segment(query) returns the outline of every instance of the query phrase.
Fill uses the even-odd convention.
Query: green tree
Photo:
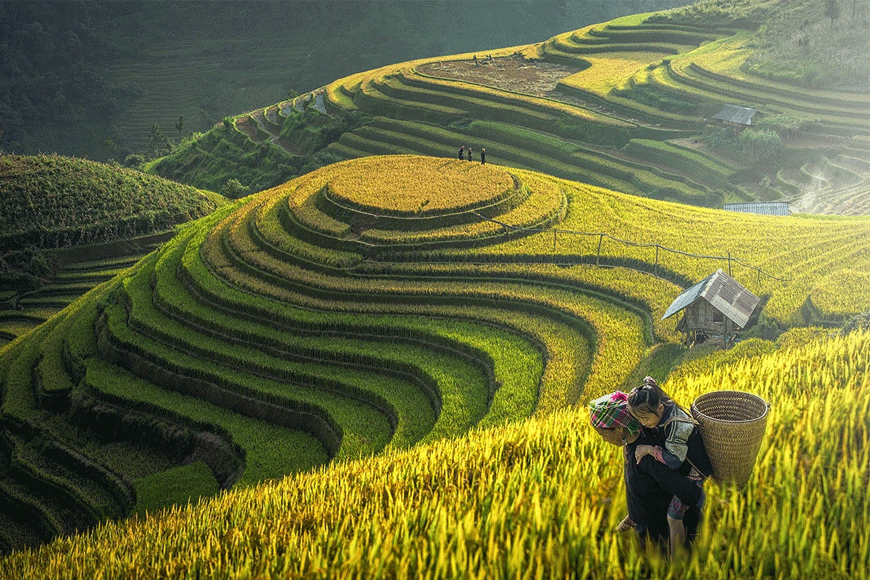
[[[149,134],[149,139],[151,143],[154,154],[159,156],[163,148],[166,138],[158,124],[153,124]]]
[[[125,157],[124,162],[125,166],[138,169],[146,163],[146,159],[143,155],[139,154],[130,154]]]
[[[221,189],[220,193],[225,197],[229,199],[238,199],[244,197],[250,193],[249,189],[245,186],[237,179],[233,178],[227,180],[225,184]]]
[[[773,129],[751,129],[745,130],[740,133],[739,140],[744,155],[753,161],[769,161],[774,159],[779,156],[783,149],[783,143],[779,134]]]

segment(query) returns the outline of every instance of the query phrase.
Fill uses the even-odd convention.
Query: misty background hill
[[[558,33],[632,13],[655,11],[690,4],[689,0],[335,0],[180,1],[3,1],[0,9],[0,150],[10,153],[31,154],[53,152],[105,161],[121,161],[129,154],[142,152],[162,136],[177,138],[207,130],[226,116],[248,111],[315,88],[352,73],[410,59],[497,48],[542,41]]]

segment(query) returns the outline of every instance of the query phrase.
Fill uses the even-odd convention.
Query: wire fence
[[[660,263],[660,253],[664,252],[698,259],[720,261],[726,261],[730,277],[732,273],[732,265],[737,265],[756,271],[760,282],[761,275],[771,279],[782,282],[789,282],[791,278],[781,278],[773,275],[754,265],[732,256],[730,251],[727,256],[705,255],[692,253],[671,248],[655,243],[643,243],[620,239],[607,233],[597,232],[589,232],[551,228],[522,228],[508,224],[492,218],[476,214],[480,219],[490,221],[510,230],[532,233],[543,233],[552,232],[553,239],[552,246],[553,254],[557,251],[558,236],[598,237],[595,261],[596,266],[600,266],[602,245],[605,238],[624,245],[634,247],[655,249],[655,258],[653,274],[657,275]]]

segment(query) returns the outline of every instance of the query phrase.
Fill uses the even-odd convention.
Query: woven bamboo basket
[[[748,482],[758,454],[765,431],[769,408],[768,403],[758,396],[749,393],[737,391],[715,391],[698,396],[692,404],[691,411],[696,421],[713,468],[713,478],[721,484],[731,483],[741,488]]]

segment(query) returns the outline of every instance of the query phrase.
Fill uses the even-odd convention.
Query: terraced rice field
[[[791,204],[793,211],[820,214],[866,214],[870,175],[865,163],[867,149],[863,144],[866,95],[798,89],[747,74],[740,69],[753,37],[751,31],[734,27],[716,29],[647,21],[647,15],[634,15],[557,36],[543,43],[496,51],[486,55],[468,54],[402,63],[340,79],[323,90],[327,112],[360,111],[373,116],[372,121],[329,146],[328,151],[343,159],[385,154],[421,154],[450,157],[461,144],[479,152],[484,146],[492,163],[535,170],[636,195],[711,207],[730,202],[783,200]],[[753,105],[769,116],[791,115],[816,124],[785,140],[790,156],[780,172],[766,174],[738,153],[724,155],[703,151],[708,160],[699,162],[699,147],[681,145],[697,138],[723,104]],[[820,185],[789,177],[805,164],[821,164],[832,169]],[[251,120],[244,130],[255,141],[269,139],[268,124]],[[650,156],[651,148],[634,145],[651,140],[670,152]],[[715,175],[697,169],[716,164]]]
[[[21,294],[12,292],[0,313],[0,347],[35,329],[60,312],[95,287],[120,275],[133,266],[142,258],[156,248],[160,244],[143,244],[136,249],[136,240],[127,240],[125,255],[106,259],[78,260],[61,266],[61,271],[51,279],[51,283],[40,287],[39,289]],[[133,254],[129,251],[134,248]]]
[[[173,240],[134,264],[99,261],[67,270],[44,294],[21,300],[28,309],[0,319],[0,551],[33,546],[131,514],[142,515],[234,487],[252,488],[120,529],[109,525],[91,540],[62,540],[36,555],[12,557],[1,563],[23,578],[41,572],[94,576],[94,545],[121,576],[158,566],[176,575],[237,574],[286,575],[289,568],[314,576],[326,570],[368,577],[378,573],[448,575],[445,570],[473,570],[471,578],[502,575],[636,577],[686,573],[686,577],[865,577],[869,543],[866,531],[866,332],[843,337],[797,329],[775,344],[749,339],[731,351],[692,361],[676,370],[667,386],[684,401],[727,384],[773,400],[770,434],[746,492],[712,486],[709,524],[689,561],[673,564],[644,556],[608,533],[622,515],[618,458],[588,429],[578,405],[615,388],[629,388],[654,365],[670,368],[677,350],[676,320],[660,317],[683,288],[722,267],[762,299],[761,321],[770,327],[837,326],[867,307],[870,264],[868,207],[866,96],[802,90],[758,79],[740,70],[750,32],[652,23],[640,15],[558,36],[544,44],[494,51],[492,61],[466,55],[394,65],[344,78],[317,92],[237,116],[229,124],[240,146],[297,153],[282,129],[288,112],[314,107],[321,115],[360,110],[372,118],[327,148],[343,161],[258,193],[181,228]],[[794,138],[789,163],[762,177],[737,158],[711,154],[693,141],[707,113],[742,97],[772,114],[809,114],[815,121]],[[786,199],[802,216],[768,217],[711,210],[725,200]],[[474,148],[474,161],[455,159],[458,145]],[[180,559],[152,549],[169,538]],[[856,214],[821,220],[810,213]],[[650,94],[675,110],[649,104]]]
[[[752,193],[721,179],[713,184],[692,180],[692,161],[678,154],[654,164],[625,145],[635,139],[664,140],[687,135],[698,128],[698,118],[648,115],[634,103],[624,108],[614,90],[628,77],[675,54],[692,51],[697,45],[733,31],[718,32],[642,25],[642,17],[629,17],[604,26],[592,27],[557,37],[542,44],[493,53],[492,58],[474,59],[474,54],[396,65],[342,79],[326,88],[326,101],[331,110],[358,109],[376,116],[371,124],[344,136],[328,149],[346,158],[395,152],[448,155],[464,144],[477,151],[485,146],[491,162],[536,170],[633,194],[717,207],[721,202],[751,199]],[[676,39],[666,48],[642,41],[652,36]],[[564,52],[568,44],[579,46],[591,38],[589,51]],[[726,161],[728,178],[735,175],[739,167]]]
[[[338,119],[346,113],[363,114],[368,120],[342,136],[324,150],[329,161],[387,154],[420,154],[452,158],[460,146],[471,147],[476,155],[485,147],[490,163],[538,171],[639,196],[709,207],[735,202],[784,201],[797,213],[864,216],[869,210],[870,178],[866,94],[799,88],[753,75],[741,67],[755,41],[755,32],[736,24],[717,27],[660,22],[643,13],[557,35],[546,42],[473,54],[460,54],[395,64],[345,77],[317,90],[233,117],[231,143],[219,139],[200,148],[195,158],[230,164],[253,164],[269,151],[276,153],[275,167],[305,159],[307,132],[328,116]],[[721,128],[712,118],[725,104],[756,107],[771,123],[783,143],[775,158],[756,162],[750,151],[737,145],[716,150],[704,145],[702,134]],[[310,126],[288,127],[289,114],[315,110]]]
[[[535,415],[547,415],[632,380],[658,345],[677,342],[673,319],[659,320],[680,289],[718,267],[727,268],[756,294],[768,297],[764,314],[778,325],[806,324],[805,315],[831,321],[863,309],[862,297],[833,299],[816,285],[823,273],[833,272],[839,284],[862,285],[869,225],[864,219],[765,218],[650,201],[528,171],[444,158],[394,155],[370,156],[333,165],[248,198],[182,228],[173,240],[0,351],[5,469],[0,484],[8,508],[0,531],[7,549],[35,543],[133,512],[140,513],[235,485],[249,485],[333,462],[342,462],[459,436],[472,429],[504,425]],[[181,495],[155,492],[185,481]],[[36,455],[46,445],[57,453]]]

